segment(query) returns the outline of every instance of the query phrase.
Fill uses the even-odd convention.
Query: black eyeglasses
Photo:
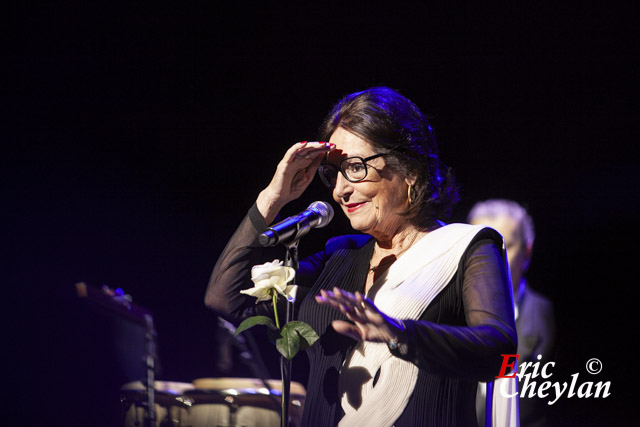
[[[376,158],[387,155],[389,153],[380,153],[378,154],[364,158],[357,156],[345,158],[340,162],[339,169],[343,176],[350,182],[358,182],[364,180],[368,174],[367,162]],[[328,188],[332,188],[336,185],[338,169],[334,166],[327,163],[322,163],[318,169],[318,173],[322,181]]]

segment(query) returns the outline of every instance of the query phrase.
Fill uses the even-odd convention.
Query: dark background
[[[637,73],[635,10],[628,4],[608,2],[595,6],[496,4],[490,6],[437,6],[415,1],[395,4],[331,3],[229,6],[218,2],[104,3],[69,1],[19,10],[20,32],[7,32],[13,48],[5,59],[12,76],[5,81],[3,184],[5,196],[5,289],[9,290],[5,309],[7,390],[11,393],[9,425],[117,425],[120,387],[132,377],[115,346],[116,327],[112,316],[76,298],[74,283],[122,288],[155,314],[162,371],[158,379],[189,382],[196,378],[217,376],[216,317],[202,304],[208,276],[228,237],[270,178],[285,149],[298,140],[314,140],[320,122],[333,103],[347,93],[377,85],[393,86],[414,101],[432,120],[445,162],[453,166],[464,191],[450,221],[463,221],[474,201],[495,197],[511,198],[528,206],[536,224],[537,237],[530,277],[532,286],[553,299],[556,307],[559,346],[552,381],[565,382],[579,371],[579,382],[611,381],[611,396],[606,399],[561,398],[551,409],[551,425],[616,425],[630,421],[632,359],[630,344],[637,334],[631,322],[635,259],[632,242],[638,212],[637,163],[631,147],[637,140],[638,108],[633,88]],[[327,229],[314,232],[302,241],[302,254],[317,251],[328,236],[350,231],[339,214]],[[331,198],[316,182],[300,200],[287,207],[283,215],[294,214],[313,201]],[[592,356],[602,360],[603,372],[590,376],[583,366]],[[239,365],[236,374],[248,375]]]

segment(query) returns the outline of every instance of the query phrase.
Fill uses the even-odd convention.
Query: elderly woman
[[[422,113],[412,102],[390,88],[374,88],[347,96],[335,105],[321,128],[321,139],[329,142],[301,142],[290,147],[279,164],[269,185],[262,191],[217,262],[206,293],[206,305],[235,323],[253,314],[270,314],[270,308],[239,292],[251,286],[249,268],[264,261],[258,238],[287,203],[301,196],[316,173],[332,191],[333,198],[359,234],[329,239],[323,251],[301,262],[296,282],[301,287],[296,304],[298,319],[309,323],[321,337],[307,352],[310,364],[303,426],[393,425],[398,426],[466,426],[475,424],[475,394],[478,381],[489,381],[499,374],[503,354],[515,353],[516,343],[512,297],[502,240],[498,233],[487,227],[440,222],[457,199],[457,188],[451,173],[440,161],[431,127]]]

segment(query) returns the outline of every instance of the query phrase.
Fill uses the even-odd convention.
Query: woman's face
[[[407,208],[407,190],[409,181],[386,166],[384,155],[367,162],[367,177],[362,181],[354,183],[347,180],[339,172],[333,194],[333,198],[341,207],[354,229],[371,235],[379,241],[384,241],[392,238],[402,227],[407,222],[407,217],[398,215]],[[339,126],[331,136],[330,140],[336,147],[329,157],[329,162],[338,167],[341,160],[348,157],[357,156],[364,158],[378,154],[372,145],[363,139]]]

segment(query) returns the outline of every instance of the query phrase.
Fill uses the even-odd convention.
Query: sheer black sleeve
[[[503,359],[501,354],[515,354],[517,341],[510,284],[503,261],[497,248],[492,240],[481,240],[470,246],[462,260],[454,281],[448,285],[461,286],[463,308],[466,326],[452,326],[420,320],[406,320],[406,340],[408,351],[403,355],[397,350],[392,351],[394,355],[413,362],[420,368],[442,376],[457,377],[490,382],[498,374]]]
[[[275,251],[262,248],[258,241],[259,234],[268,228],[262,216],[254,203],[240,224],[219,257],[211,275],[205,296],[205,305],[230,322],[237,324],[245,318],[258,314],[269,316],[273,315],[270,303],[262,303],[256,304],[256,299],[240,293],[240,290],[253,287],[253,283],[250,278],[251,267],[278,258],[283,259],[284,252],[281,247]],[[320,252],[300,262],[300,264],[295,281],[300,287],[297,300],[297,305],[305,297],[307,288],[311,286],[324,266],[325,258],[324,252]]]

